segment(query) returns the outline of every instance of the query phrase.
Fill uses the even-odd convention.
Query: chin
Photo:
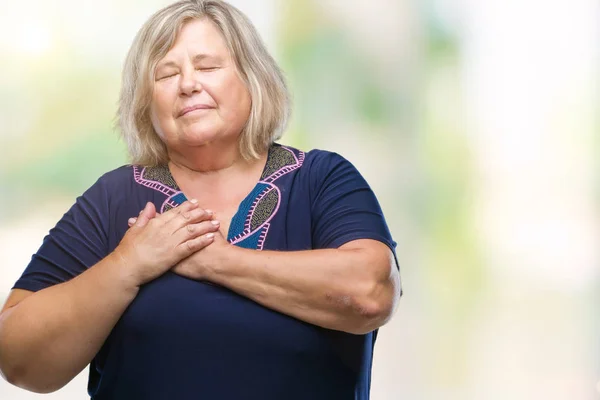
[[[186,145],[191,146],[198,146],[205,145],[223,138],[223,136],[221,132],[215,129],[197,129],[182,133],[179,138],[180,142]]]

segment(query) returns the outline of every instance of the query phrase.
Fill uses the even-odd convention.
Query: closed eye
[[[158,78],[157,80],[165,80],[176,76],[177,74],[178,76],[178,73],[174,73],[172,74],[163,76]]]
[[[196,70],[205,72],[209,72],[214,71],[220,68],[216,66],[212,66],[214,67],[200,67],[196,68]]]

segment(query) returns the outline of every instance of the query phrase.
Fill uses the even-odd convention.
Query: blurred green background
[[[379,197],[398,247],[404,291],[398,314],[380,331],[373,370],[372,399],[425,399],[600,399],[599,295],[598,156],[600,45],[600,4],[594,0],[501,2],[444,0],[239,0],[231,1],[251,18],[287,75],[294,97],[294,118],[282,142],[307,150],[318,147],[342,153],[360,169]],[[154,11],[171,2],[162,0],[48,1],[2,2],[0,6],[0,150],[0,300],[4,299],[45,235],[73,202],[98,176],[127,162],[124,146],[113,128],[122,62],[137,30]],[[46,398],[75,399],[86,398],[86,370],[66,387]],[[0,381],[0,399],[32,399],[38,397]]]

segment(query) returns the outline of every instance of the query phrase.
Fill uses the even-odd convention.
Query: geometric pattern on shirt
[[[229,234],[231,243],[246,248],[262,250],[271,226],[271,222],[279,210],[281,202],[281,193],[279,188],[274,182],[283,176],[301,167],[304,161],[305,153],[300,151],[296,152],[289,148],[279,145],[273,145],[270,150],[267,161],[260,180],[253,191],[240,206],[238,211],[232,220]]]
[[[185,201],[185,197],[172,176],[167,165],[160,165],[153,167],[143,167],[136,165],[133,166],[134,177],[135,181],[141,185],[158,191],[167,196],[159,211],[161,214],[177,206]]]
[[[301,167],[304,161],[305,153],[275,143],[269,150],[266,164],[260,179],[249,195],[242,201],[237,212],[232,219],[228,235],[228,239],[230,243],[246,248],[262,250],[271,225],[270,223],[277,213],[281,202],[281,193],[279,187],[273,183],[283,176]],[[136,183],[163,193],[167,197],[160,208],[161,214],[181,204],[187,200],[185,196],[174,179],[167,165],[161,165],[153,167],[132,166]]]

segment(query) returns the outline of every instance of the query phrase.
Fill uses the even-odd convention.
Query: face
[[[249,116],[251,102],[250,95],[245,85],[238,75],[235,64],[217,27],[208,19],[190,21],[183,25],[173,46],[158,64],[155,73],[154,91],[151,107],[151,118],[155,129],[168,148],[175,149],[187,146],[199,146],[218,141],[236,141]]]

